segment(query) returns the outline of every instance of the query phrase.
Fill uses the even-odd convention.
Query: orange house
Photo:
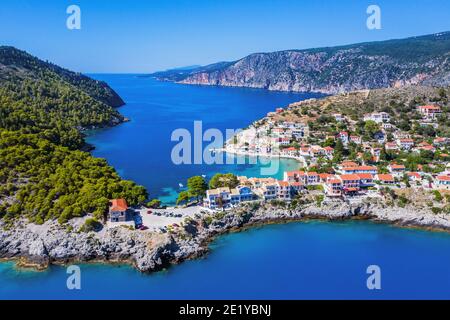
[[[110,201],[109,216],[109,218],[111,222],[123,222],[128,220],[128,214],[127,216],[128,209],[128,205],[125,199],[114,199]]]

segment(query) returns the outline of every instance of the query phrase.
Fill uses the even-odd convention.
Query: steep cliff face
[[[155,74],[157,78],[188,84],[230,86],[260,88],[284,91],[312,91],[332,94],[357,90],[393,87],[398,87],[410,84],[433,85],[450,85],[450,32],[439,34],[396,40],[358,44],[340,47],[304,50],[295,50],[270,53],[259,53],[253,54],[233,63],[219,64],[212,68],[205,67],[191,70],[175,77],[172,71]]]

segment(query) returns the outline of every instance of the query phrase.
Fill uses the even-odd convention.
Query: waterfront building
[[[127,201],[124,199],[114,199],[110,201],[109,212],[109,221],[112,222],[124,222],[128,220],[129,218]]]

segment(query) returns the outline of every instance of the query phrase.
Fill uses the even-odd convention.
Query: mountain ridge
[[[373,42],[369,42],[331,47],[285,50],[266,53],[254,53],[233,62],[222,62],[186,71],[182,73],[170,71],[154,73],[150,75],[161,80],[173,81],[185,84],[259,88],[277,91],[292,91],[297,92],[306,91],[333,94],[358,90],[397,87],[408,85],[426,85],[437,86],[450,84],[450,32],[441,32],[436,34]]]
[[[44,69],[53,73],[69,84],[83,91],[94,99],[104,103],[114,108],[123,106],[125,103],[117,93],[104,82],[93,79],[80,73],[74,72],[47,61],[42,60],[24,51],[11,46],[0,46],[0,81],[13,78],[35,77]]]

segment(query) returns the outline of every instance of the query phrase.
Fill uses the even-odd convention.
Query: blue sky
[[[338,45],[427,34],[450,30],[450,1],[444,0],[225,0],[1,0],[0,11],[0,44],[14,46],[73,70],[84,72],[117,72],[146,73],[173,67],[235,60],[251,53]],[[366,8],[373,3],[379,5],[382,11],[382,30],[367,30],[366,25]],[[66,29],[67,7],[73,4],[80,6],[82,14],[82,30],[71,30]]]

